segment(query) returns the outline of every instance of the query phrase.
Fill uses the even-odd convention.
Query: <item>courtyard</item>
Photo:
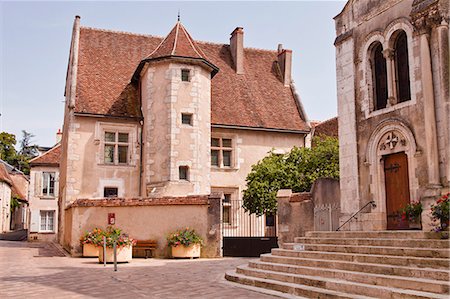
[[[130,264],[119,264],[117,273],[113,269],[113,265],[104,266],[98,263],[97,259],[73,258],[66,256],[60,249],[49,243],[39,243],[0,241],[0,298],[125,298],[226,298],[273,298],[275,293],[271,294],[263,294],[248,288],[238,287],[224,280],[224,273],[252,259],[236,258],[181,260],[157,259],[134,259]]]

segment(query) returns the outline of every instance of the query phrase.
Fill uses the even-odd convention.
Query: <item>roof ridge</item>
[[[81,29],[85,29],[98,31],[103,32],[114,33],[130,35],[135,36],[140,36],[147,37],[160,38],[164,40],[167,36],[154,35],[150,34],[137,33],[126,31],[115,30],[99,28],[87,26],[81,26]],[[230,45],[225,43],[208,41],[200,40],[193,40],[197,43],[213,45],[230,46]],[[277,50],[266,49],[262,48],[252,47],[244,47],[244,50],[253,50],[271,52],[277,53]]]
[[[191,46],[197,54],[197,55],[201,57],[206,58],[206,56],[200,48],[199,50],[203,53],[201,54],[197,51],[197,47],[194,44],[195,41],[190,35],[181,23],[181,28],[184,33],[186,36]]]
[[[85,29],[103,32],[112,33],[127,34],[125,35],[139,36],[148,37],[159,38],[164,39],[164,36],[154,35],[150,34],[136,33],[133,32],[116,30],[99,28],[87,26],[80,26],[81,29]]]
[[[171,55],[175,55],[176,48],[177,44],[179,29],[180,22],[178,21],[176,25],[175,38],[173,46],[171,53]]]

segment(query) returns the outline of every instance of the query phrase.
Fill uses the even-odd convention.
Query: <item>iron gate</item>
[[[225,198],[222,203],[222,225],[223,247],[223,256],[240,257],[259,257],[261,254],[270,252],[272,248],[278,247],[276,233],[276,222],[275,215],[265,215],[257,217],[256,215],[247,213],[242,206],[243,200],[230,200]]]

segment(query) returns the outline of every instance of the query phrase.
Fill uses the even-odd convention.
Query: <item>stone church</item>
[[[337,37],[335,41],[336,55],[339,125],[342,223],[369,202],[374,201],[376,207],[371,205],[364,208],[360,216],[342,229],[351,230],[387,230],[408,229],[398,219],[398,210],[412,201],[420,200],[425,208],[422,217],[423,230],[430,230],[429,206],[438,197],[449,190],[450,165],[449,40],[449,0],[350,0],[335,20]]]
[[[254,164],[272,150],[287,151],[294,146],[303,146],[310,127],[299,96],[291,79],[292,51],[279,46],[273,50],[244,48],[244,29],[239,27],[231,33],[230,44],[223,44],[195,41],[179,20],[165,38],[85,27],[80,26],[80,17],[75,17],[65,91],[66,101],[61,152],[59,191],[61,210],[59,224],[60,242],[72,253],[79,252],[78,238],[86,230],[113,223],[120,227],[137,239],[157,239],[161,248],[165,246],[165,237],[170,231],[187,226],[194,227],[206,240],[205,251],[214,246],[209,256],[217,256],[220,214],[230,228],[238,226],[239,216],[225,206],[219,213],[208,198],[211,193],[222,193],[224,202],[239,199],[245,186],[245,179]]]

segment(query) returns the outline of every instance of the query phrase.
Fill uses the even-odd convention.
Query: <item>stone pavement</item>
[[[113,266],[98,264],[98,259],[74,258],[64,256],[58,248],[51,244],[5,241],[0,241],[0,298],[131,298],[142,297],[157,298],[273,298],[273,295],[259,293],[249,288],[242,288],[224,280],[224,273],[228,270],[234,269],[237,265],[245,264],[252,259],[240,258],[207,259],[189,260],[141,259],[134,259],[130,264],[119,264],[117,273],[113,271]]]

